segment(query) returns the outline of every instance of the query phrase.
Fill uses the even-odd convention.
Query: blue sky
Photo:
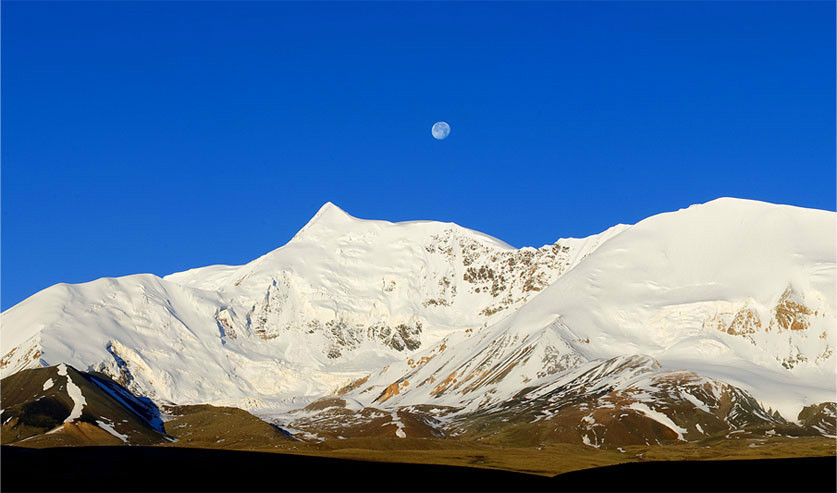
[[[130,2],[2,2],[2,304],[3,310],[51,284],[146,272],[161,275],[213,263],[242,264],[285,243],[328,200],[358,217],[393,220],[432,219],[454,222],[494,235],[516,246],[550,244],[560,237],[585,235],[725,195],[835,210],[835,8],[833,2],[448,3]],[[436,142],[429,130],[438,119],[451,123],[451,137]]]

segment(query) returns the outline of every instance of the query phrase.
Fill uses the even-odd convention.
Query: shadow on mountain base
[[[0,489],[8,491],[562,491],[835,491],[837,487],[835,457],[722,461],[689,461],[632,463],[573,472],[550,478],[505,471],[421,464],[383,463],[282,454],[198,449],[147,447],[75,447],[36,449],[3,446],[0,458]]]

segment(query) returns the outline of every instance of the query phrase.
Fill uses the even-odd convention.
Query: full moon
[[[432,127],[431,132],[434,138],[438,140],[443,140],[449,135],[450,131],[450,127],[448,123],[442,121],[435,123]]]

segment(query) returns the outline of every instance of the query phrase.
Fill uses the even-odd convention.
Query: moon
[[[438,140],[442,140],[446,138],[450,133],[450,128],[449,124],[443,121],[435,123],[432,127],[431,132],[434,138]]]

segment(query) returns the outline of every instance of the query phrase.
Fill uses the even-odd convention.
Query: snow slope
[[[803,405],[835,399],[835,333],[837,225],[834,213],[737,199],[722,199],[646,219],[608,242],[505,323],[541,327],[559,316],[562,333],[576,339],[590,339],[590,344],[576,344],[576,349],[587,357],[606,358],[624,354],[627,348],[656,358],[666,368],[687,369],[740,386],[770,406],[794,418]]]
[[[359,378],[370,377],[354,392],[361,403],[388,406],[429,401],[470,406],[509,399],[524,385],[542,385],[587,362],[634,354],[652,355],[666,369],[686,369],[739,386],[791,419],[803,405],[835,399],[835,213],[736,199],[722,199],[651,217],[633,226],[620,225],[586,239],[565,239],[540,248],[515,249],[501,241],[454,224],[425,221],[397,223],[356,219],[328,202],[288,244],[242,266],[209,266],[160,278],[146,274],[48,288],[1,314],[0,375],[5,376],[24,368],[62,363],[108,373],[132,390],[162,403],[206,403],[242,407],[264,416],[302,406]]]

